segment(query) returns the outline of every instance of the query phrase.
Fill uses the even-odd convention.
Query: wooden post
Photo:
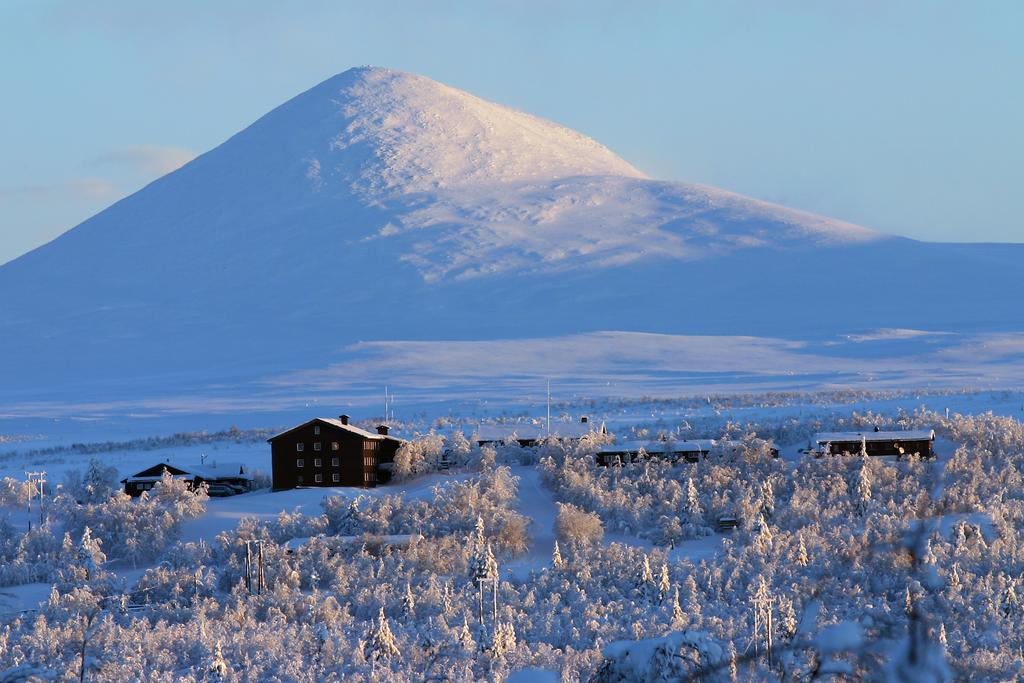
[[[251,566],[252,562],[251,551],[251,547],[249,541],[246,541],[245,577],[246,588],[250,594],[252,593],[251,576]]]
[[[265,588],[264,560],[263,549],[263,541],[259,541],[258,548],[259,548],[258,555],[259,568],[258,571],[258,592],[261,596]]]

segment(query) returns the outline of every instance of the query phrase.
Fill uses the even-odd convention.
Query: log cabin
[[[672,462],[678,462],[684,460],[692,463],[706,457],[715,445],[715,440],[645,441],[634,440],[618,442],[601,448],[596,454],[596,460],[599,465],[608,465],[625,464],[639,460],[643,457],[666,459]]]
[[[390,479],[395,456],[398,449],[405,441],[390,434],[388,425],[380,425],[375,434],[351,424],[348,414],[336,418],[316,418],[271,437],[268,441],[271,445],[272,461],[272,490],[282,490],[300,487],[321,487],[344,486],[373,487]]]
[[[925,458],[934,457],[934,449],[935,431],[930,429],[922,430],[884,431],[876,429],[872,431],[854,432],[829,432],[816,434],[811,445],[810,451],[819,456],[827,453],[833,455],[858,455],[864,449],[869,456],[890,456],[915,455]]]
[[[566,422],[556,422],[551,424],[550,431],[544,424],[535,423],[480,424],[476,429],[474,440],[480,446],[506,442],[511,439],[515,439],[521,447],[534,447],[547,438],[557,438],[577,441],[591,434],[608,434],[605,424],[596,425],[583,415],[578,423]]]
[[[175,479],[188,481],[189,486],[193,489],[204,483],[210,487],[211,495],[231,495],[252,490],[253,478],[244,464],[238,463],[221,463],[211,462],[198,465],[189,465],[167,461],[148,468],[121,480],[126,494],[136,497],[149,490],[161,479],[165,470]]]

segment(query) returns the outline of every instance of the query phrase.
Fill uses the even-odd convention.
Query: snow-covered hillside
[[[0,405],[43,399],[83,402],[183,391],[216,395],[258,380],[337,363],[356,342],[540,338],[614,330],[641,333],[770,336],[792,340],[894,327],[953,332],[1009,332],[1024,329],[1020,246],[923,244],[698,185],[652,180],[593,140],[560,126],[414,75],[372,67],[345,71],[285,103],[218,147],[97,215],[54,241],[0,268]]]

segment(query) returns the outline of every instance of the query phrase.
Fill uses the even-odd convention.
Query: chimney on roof
[[[386,425],[381,425],[377,426],[377,430],[378,434],[382,435],[387,436],[389,431],[389,427]]]
[[[584,415],[585,416],[581,416],[580,422],[583,424],[585,424],[589,422],[588,417]]]
[[[343,414],[338,417],[343,425],[348,425],[349,423],[350,416],[346,414]]]

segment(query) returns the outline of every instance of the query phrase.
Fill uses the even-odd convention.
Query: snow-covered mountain
[[[372,67],[345,71],[285,103],[216,148],[93,217],[52,242],[0,268],[0,403],[61,395],[79,401],[102,396],[158,393],[168,387],[228,387],[267,376],[325,366],[356,341],[524,338],[616,330],[672,334],[769,335],[801,338],[890,327],[954,331],[1024,330],[1020,246],[924,244],[707,187],[651,179],[595,141],[571,130],[412,74]]]

